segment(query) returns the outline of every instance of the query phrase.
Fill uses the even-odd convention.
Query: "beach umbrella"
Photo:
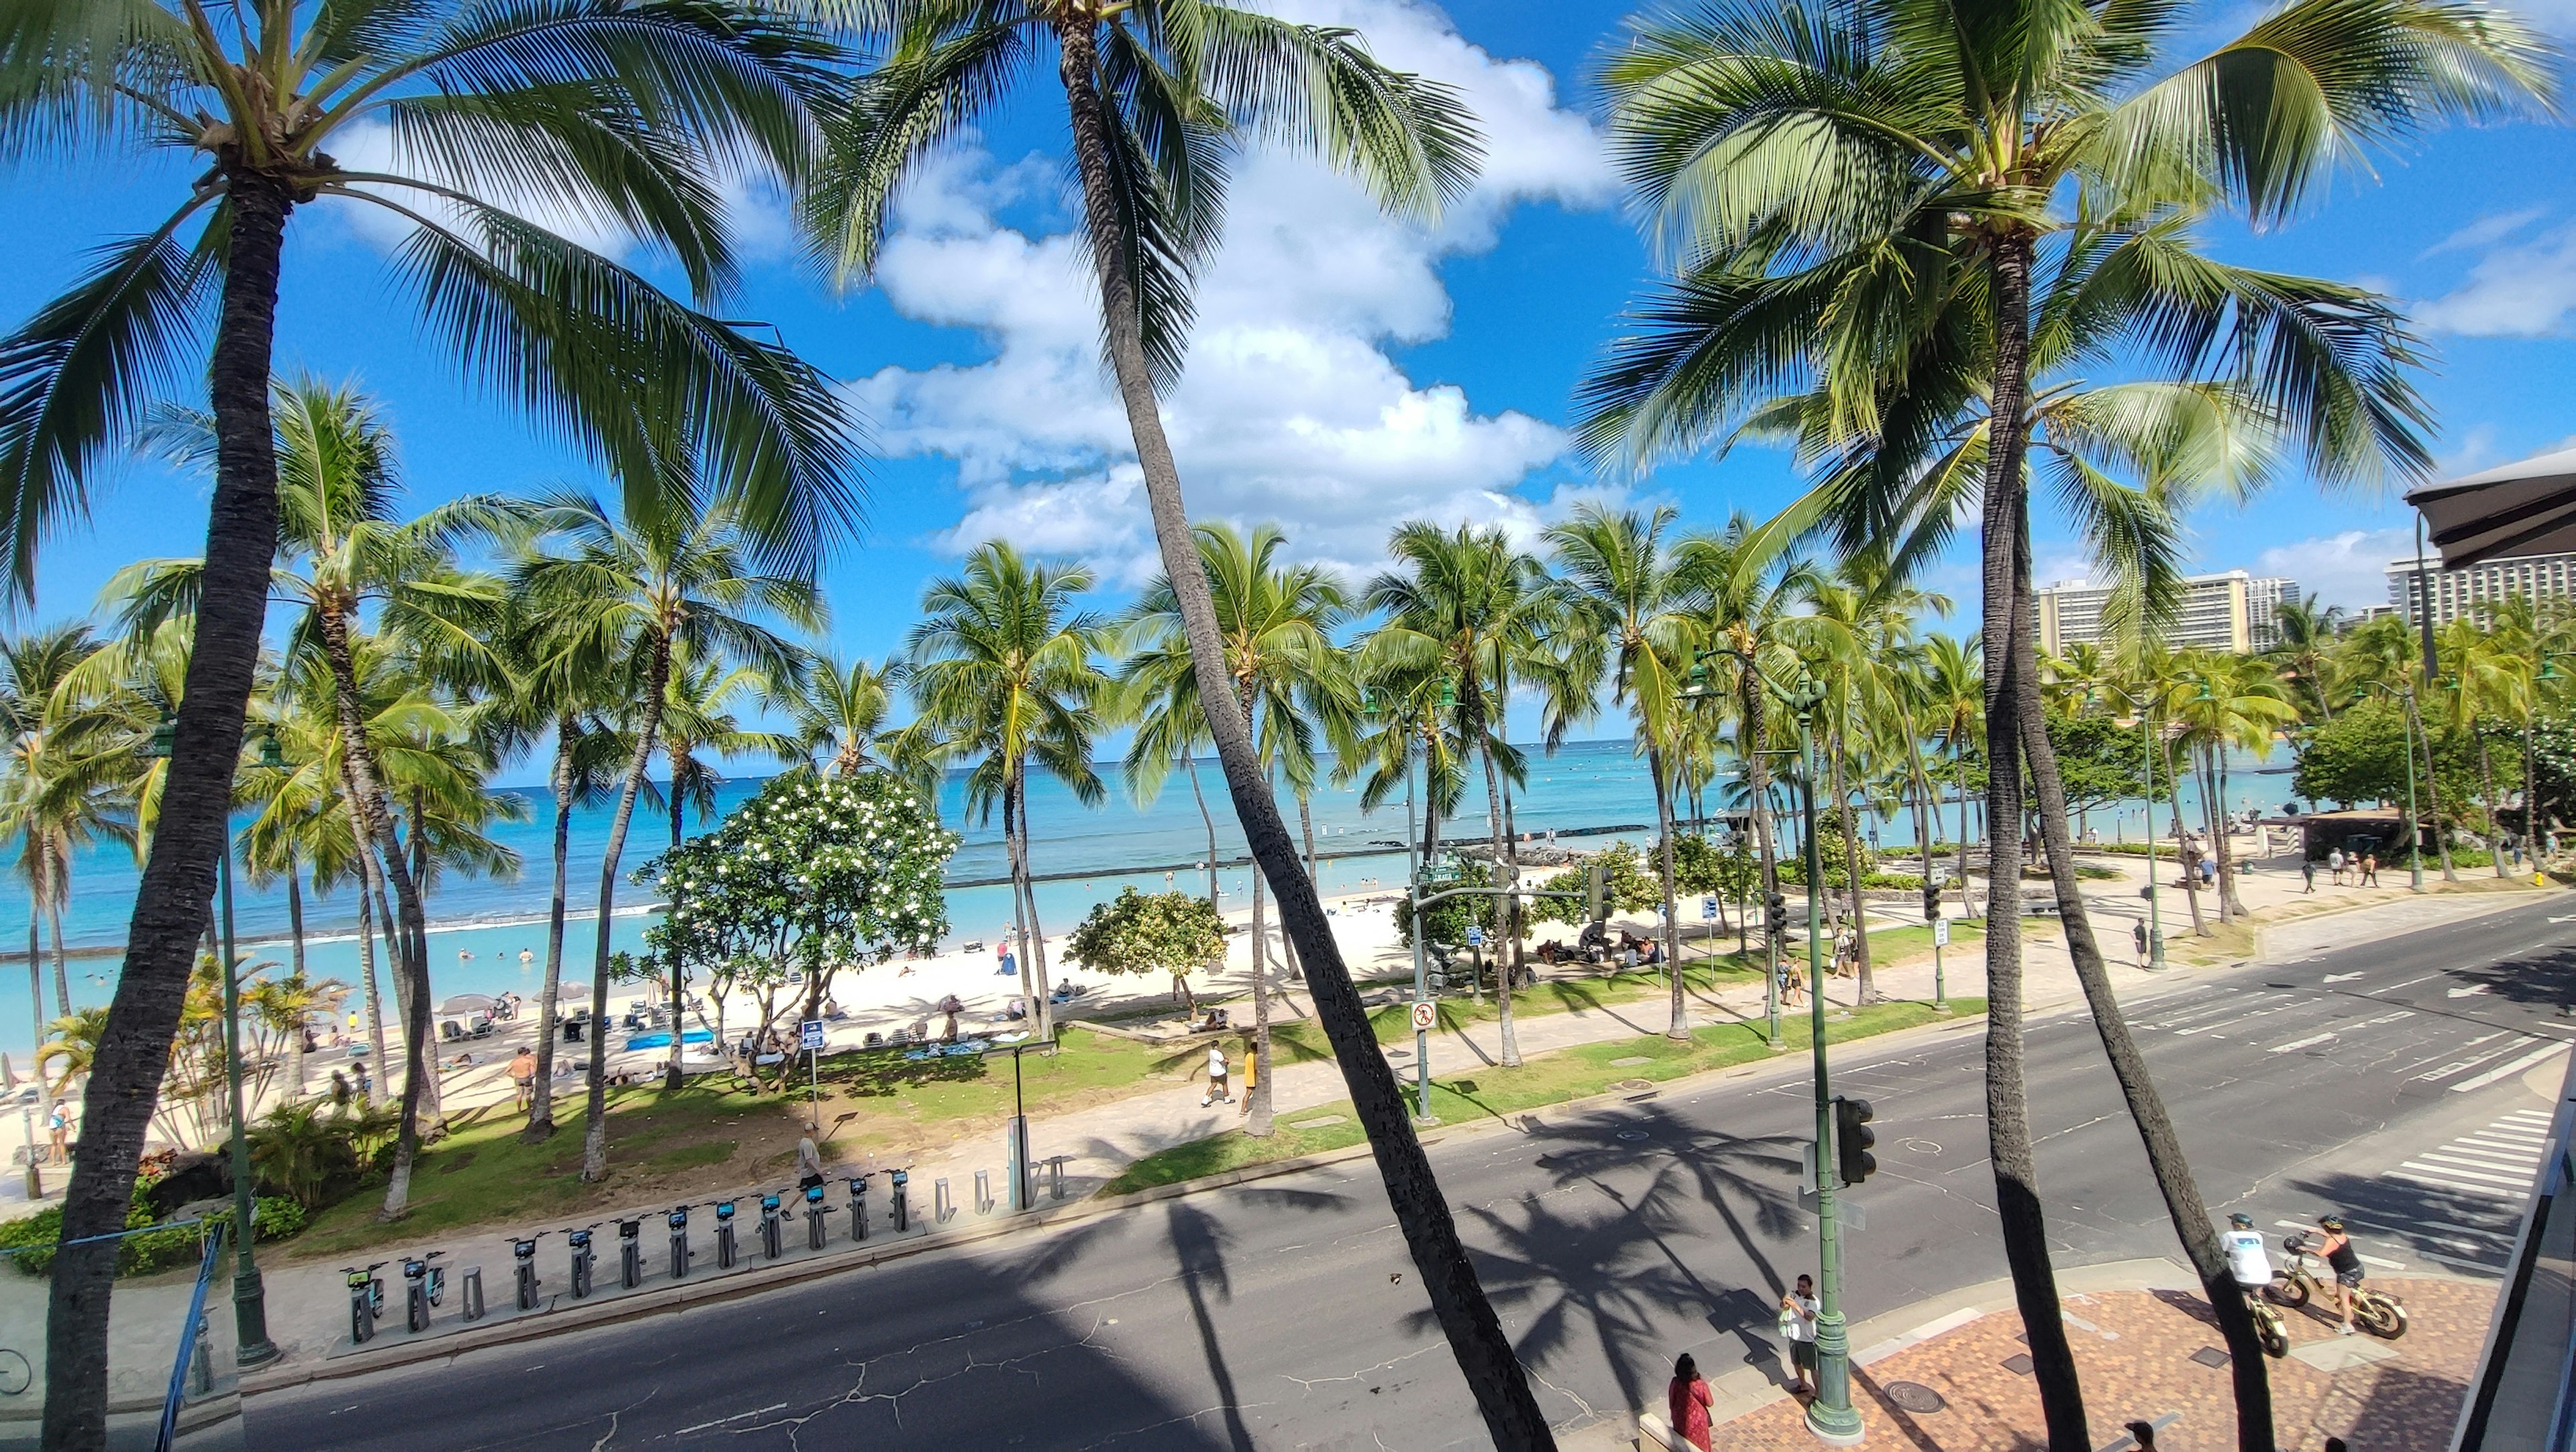
[[[496,1001],[489,996],[477,994],[462,994],[452,996],[441,1003],[438,1010],[441,1015],[464,1014],[491,1009]]]
[[[960,998],[953,994],[943,998],[937,1005],[937,1011],[946,1014],[956,1014],[964,1011],[965,1007]]]

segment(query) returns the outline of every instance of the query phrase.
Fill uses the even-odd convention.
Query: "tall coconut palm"
[[[2169,696],[2170,718],[2182,727],[2181,743],[2199,758],[2205,821],[2217,863],[2221,921],[2233,921],[2247,914],[2235,885],[2235,871],[2225,804],[2228,780],[2225,755],[2231,750],[2251,751],[2259,759],[2268,755],[2276,733],[2295,722],[2296,711],[2283,684],[2265,663],[2250,657],[2214,651],[2192,651],[2181,656]]]
[[[1606,684],[1611,702],[1627,708],[1636,740],[1644,753],[1656,806],[1667,962],[1672,965],[1667,1036],[1687,1040],[1690,1031],[1678,953],[1672,797],[1686,717],[1681,694],[1690,677],[1693,632],[1682,579],[1665,536],[1678,516],[1672,507],[1618,513],[1588,502],[1543,535],[1558,574],[1554,587],[1563,616],[1556,637],[1561,653],[1544,676],[1549,702],[1547,740],[1552,750],[1569,724],[1589,718]]]
[[[801,679],[804,655],[768,623],[772,619],[806,632],[821,628],[826,611],[810,575],[763,569],[761,522],[728,505],[691,513],[665,508],[630,487],[618,513],[592,495],[562,492],[539,500],[528,510],[531,527],[551,540],[552,549],[520,561],[513,569],[514,594],[549,624],[544,670],[572,682],[609,682],[619,698],[636,703],[625,729],[627,750],[601,867],[591,988],[593,1024],[607,1023],[616,891],[625,839],[658,744],[675,661],[680,652],[753,665],[778,682]],[[590,1053],[582,1177],[596,1183],[607,1171],[605,1052]]]
[[[1199,553],[1209,584],[1238,700],[1249,718],[1266,772],[1283,777],[1304,811],[1316,781],[1320,746],[1351,737],[1356,706],[1345,656],[1331,636],[1350,614],[1343,588],[1319,566],[1280,563],[1285,538],[1274,526],[1258,526],[1247,536],[1227,525],[1198,525]],[[1120,677],[1122,689],[1143,700],[1161,703],[1166,714],[1186,690],[1194,694],[1186,633],[1169,579],[1156,578],[1120,621],[1127,650]],[[1265,1071],[1270,1066],[1270,987],[1264,931],[1265,874],[1257,868],[1253,880],[1251,964],[1254,984],[1254,1054]],[[1272,1133],[1272,1073],[1261,1072],[1248,1092],[1245,1132],[1259,1138]],[[1140,762],[1147,771],[1171,756],[1153,749]]]
[[[357,668],[366,611],[389,639],[441,660],[481,655],[501,616],[498,581],[457,570],[453,551],[461,543],[492,537],[511,524],[511,507],[478,495],[440,505],[416,521],[395,518],[400,479],[394,437],[372,400],[352,389],[298,378],[275,383],[271,401],[278,564],[272,572],[272,597],[293,610],[289,670],[311,664],[326,676],[344,745],[338,761],[347,778],[345,798],[361,839],[374,848],[357,860],[379,897],[390,895],[397,931],[394,967],[404,1018],[405,1068],[401,1121],[384,1214],[402,1214],[418,1140],[422,1094],[434,1092],[426,922],[419,879],[407,862],[372,741]],[[197,612],[211,576],[202,560],[146,560],[119,571],[105,593],[121,601],[128,628],[140,635],[178,612]],[[194,466],[220,467],[221,431],[213,414],[172,408],[157,418],[147,437],[171,456]]]
[[[1546,1426],[1510,1345],[1482,1292],[1409,1123],[1403,1096],[1375,1041],[1312,885],[1286,886],[1297,851],[1263,776],[1248,725],[1232,702],[1212,601],[1197,564],[1179,473],[1156,397],[1180,372],[1197,270],[1220,243],[1228,162],[1252,136],[1299,146],[1358,179],[1389,211],[1425,219],[1465,187],[1477,159],[1473,123],[1451,90],[1374,62],[1353,30],[1293,23],[1215,0],[995,0],[890,0],[850,10],[866,17],[865,50],[886,57],[832,128],[834,146],[809,193],[811,226],[839,275],[856,278],[875,267],[894,196],[912,171],[1013,95],[1009,80],[1036,73],[1051,42],[1081,195],[1081,225],[1099,288],[1105,356],[1134,441],[1163,568],[1174,581],[1213,741],[1254,859],[1282,896],[1282,919],[1307,968],[1319,1018],[1341,1066],[1433,1308],[1493,1436],[1505,1447],[1550,1445]]]
[[[2493,872],[2500,879],[2507,876],[2507,855],[2503,843],[2503,815],[2491,759],[2489,730],[2524,713],[2526,697],[2536,683],[2537,672],[2521,654],[2528,631],[2492,628],[2493,610],[2476,619],[2461,617],[2443,628],[2439,658],[2448,664],[2448,673],[2437,682],[2436,711],[2449,733],[2466,738],[2475,748]]]
[[[719,758],[757,752],[791,764],[803,759],[802,743],[796,735],[747,729],[733,711],[738,703],[774,694],[768,678],[758,668],[702,659],[686,648],[675,651],[659,733],[668,775],[660,794],[668,812],[672,848],[683,844],[685,813],[693,807],[702,826],[715,816],[723,774],[709,754]],[[683,1083],[680,1019],[686,988],[676,962],[668,988],[674,1025],[664,1081],[666,1090],[677,1091]]]
[[[1398,670],[1430,671],[1455,690],[1455,730],[1482,767],[1496,883],[1508,886],[1518,875],[1504,807],[1504,774],[1519,775],[1518,760],[1503,737],[1506,706],[1516,677],[1540,662],[1547,629],[1559,606],[1536,559],[1514,547],[1503,531],[1463,525],[1450,532],[1426,522],[1408,522],[1395,529],[1388,552],[1399,568],[1376,576],[1365,593],[1364,605],[1384,619],[1362,642],[1359,665],[1364,673]],[[1514,982],[1523,964],[1518,898],[1506,896],[1498,950],[1498,1031],[1503,1065],[1520,1064],[1512,1010]]]
[[[965,780],[968,810],[988,816],[997,805],[1002,813],[1024,990],[1033,1001],[1041,1038],[1054,1036],[1051,993],[1031,878],[1028,773],[1032,761],[1087,804],[1106,795],[1090,757],[1100,711],[1113,702],[1112,682],[1099,665],[1112,640],[1107,622],[1075,604],[1094,582],[1088,569],[1056,567],[1026,559],[1005,542],[993,541],[972,550],[960,575],[935,579],[922,594],[922,618],[906,637],[912,691],[923,721],[937,737],[940,759],[975,761]]]
[[[1958,794],[1954,844],[1962,910],[1973,917],[1976,905],[1968,886],[1969,800],[1967,765],[1982,738],[1984,693],[1981,681],[1981,647],[1974,635],[1965,639],[1936,633],[1926,640],[1922,660],[1926,698],[1923,725],[1929,738],[1942,744],[1950,752],[1949,777]]]
[[[2291,684],[2295,699],[2320,722],[2332,721],[2333,691],[2328,672],[2333,644],[2345,625],[2345,612],[2341,607],[2324,605],[2315,594],[2279,602],[2274,611],[2274,641],[2265,651],[2266,658],[2274,662]]]
[[[824,48],[808,26],[775,7],[730,1],[634,7],[559,0],[495,7],[436,1],[398,8],[262,5],[219,25],[182,0],[43,1],[18,8],[0,39],[0,144],[10,155],[189,179],[165,220],[102,248],[88,272],[0,343],[0,524],[17,589],[30,589],[39,545],[57,524],[80,517],[86,484],[122,447],[159,387],[205,375],[222,442],[205,552],[209,573],[163,801],[171,828],[154,834],[117,987],[122,1023],[104,1042],[66,1205],[67,1248],[50,1278],[48,1445],[87,1452],[104,1438],[107,1292],[118,1228],[211,899],[275,546],[275,468],[268,394],[286,235],[296,213],[376,209],[407,229],[392,271],[463,369],[651,491],[676,499],[742,498],[782,546],[807,552],[849,515],[848,445],[835,391],[783,348],[662,294],[648,279],[511,211],[515,204],[612,222],[672,260],[707,305],[725,301],[735,274],[718,178],[754,168],[801,176]],[[347,137],[373,127],[392,139],[388,171],[354,171],[332,157]],[[136,171],[138,151],[182,163]]]
[[[2101,357],[2127,348],[2194,375],[2229,376],[2304,438],[2320,478],[2363,478],[2422,469],[2421,406],[2405,374],[2416,353],[2394,310],[2356,290],[2224,266],[2193,250],[2190,223],[2226,204],[2263,223],[2293,215],[2357,149],[2450,116],[2507,112],[2547,85],[2544,47],[2502,11],[2400,0],[2298,0],[2262,17],[2246,36],[2164,78],[2151,73],[2179,16],[2170,8],[2047,10],[2025,2],[1971,17],[1927,0],[1719,4],[1636,24],[1608,67],[1616,149],[1678,274],[1671,312],[1714,323],[1683,344],[1657,339],[1604,374],[1601,427],[1649,453],[1724,428],[1778,389],[1822,384],[1850,436],[1879,435],[1906,416],[1885,406],[1890,376],[1934,394],[1978,378],[1998,428],[1977,469],[1982,511],[1991,891],[2018,891],[2023,779],[2013,757],[2027,761],[2053,870],[2071,893],[2060,787],[2040,716],[2029,610],[2026,474],[2034,360],[2069,344]],[[2057,1309],[2022,1100],[2016,991],[2020,944],[2012,913],[1994,912],[1986,941],[1991,998],[1989,1126],[2008,1253],[2054,1446],[2086,1444],[2084,1408]],[[2166,1197],[2234,1351],[2241,1442],[2271,1446],[2268,1394],[2252,1331],[2227,1283],[2200,1205],[2183,1203],[2178,1146],[2150,1144]],[[2065,257],[2105,262],[2081,305],[2054,312],[2034,307],[2034,278]],[[2124,1085],[2143,1073],[2111,1011],[2095,1014]],[[2068,922],[2080,973],[2095,952],[2085,924]],[[1951,296],[1973,298],[1974,320],[1951,316]]]
[[[1209,739],[1193,676],[1184,672],[1176,681],[1165,679],[1158,695],[1146,683],[1163,674],[1155,668],[1153,648],[1129,650],[1120,666],[1121,698],[1115,716],[1131,725],[1129,746],[1122,759],[1122,774],[1131,795],[1140,806],[1150,805],[1158,796],[1175,764],[1184,771],[1202,821],[1208,851],[1204,867],[1209,907],[1221,911],[1218,832],[1196,770],[1196,750]]]
[[[885,765],[883,758],[896,744],[886,722],[903,679],[903,665],[895,660],[879,667],[864,660],[843,661],[826,653],[813,658],[803,690],[792,692],[784,704],[801,750],[809,757],[826,756],[831,775],[847,776]]]
[[[112,733],[117,719],[94,685],[95,670],[84,670],[102,646],[85,624],[48,627],[0,642],[0,726],[6,726],[9,774],[8,825],[22,843],[20,870],[29,884],[31,900],[50,924],[53,978],[59,1015],[72,1013],[61,914],[69,899],[73,863],[78,852],[111,841],[133,849],[139,842],[130,797],[131,758],[114,748],[124,743]],[[39,993],[39,1022],[46,1020]]]

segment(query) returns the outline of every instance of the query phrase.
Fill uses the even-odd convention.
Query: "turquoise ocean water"
[[[1185,776],[1175,773],[1155,802],[1140,805],[1118,789],[1114,767],[1103,764],[1113,795],[1098,807],[1086,806],[1050,777],[1033,777],[1029,806],[1038,911],[1047,930],[1060,933],[1118,888],[1205,890],[1209,837]],[[519,790],[525,819],[496,825],[493,835],[522,859],[515,878],[441,878],[428,902],[434,994],[514,991],[533,996],[542,977],[551,849],[551,805],[539,791]],[[1514,795],[1513,822],[1525,833],[1631,827],[1648,836],[1654,808],[1643,767],[1624,739],[1569,743],[1551,757],[1531,748],[1527,787]],[[81,854],[64,923],[75,1003],[104,1003],[111,990],[139,873],[123,848]],[[1405,808],[1400,796],[1364,814],[1357,789],[1324,788],[1312,802],[1326,893],[1401,882]],[[949,869],[950,942],[993,939],[1010,917],[998,820],[974,821],[965,810],[962,777],[951,775],[942,792],[942,818],[965,838]],[[594,907],[609,812],[602,807],[575,813],[567,899],[578,916],[567,925],[565,979],[587,981],[596,942]],[[309,972],[354,983],[359,971],[354,893],[346,889],[304,901]],[[283,887],[256,890],[236,880],[236,932],[257,953],[284,961],[288,920]],[[1197,768],[1216,825],[1218,862],[1235,862],[1246,851],[1219,773],[1212,759]],[[29,902],[21,880],[0,881],[0,963],[22,965]],[[0,1043],[22,1053],[33,1042],[27,989],[14,973],[1,978]],[[654,908],[647,890],[621,879],[612,947],[638,949]],[[2247,761],[2232,793],[2269,811],[2286,792],[2286,753],[2276,752],[2268,768]],[[638,808],[624,853],[623,872],[632,872],[670,845],[669,819]],[[1442,831],[1449,838],[1486,834],[1483,785],[1471,780],[1464,815]],[[2105,840],[2138,837],[2143,822],[2136,805],[2090,818]],[[1225,907],[1248,906],[1250,868],[1234,864],[1216,873]],[[1873,824],[1882,846],[1911,845],[1911,813]],[[719,791],[727,810],[757,790],[763,778],[745,775]],[[1935,831],[1943,839],[1956,830],[1952,808]]]

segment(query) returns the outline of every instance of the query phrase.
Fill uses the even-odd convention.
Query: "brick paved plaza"
[[[2288,1452],[2316,1452],[2329,1434],[2346,1438],[2354,1452],[2438,1452],[2445,1447],[2486,1331],[2495,1291],[2491,1282],[2390,1276],[2373,1283],[2399,1296],[2410,1312],[2410,1330],[2396,1343],[2336,1335],[2331,1321],[2287,1310],[2292,1354],[2270,1363],[2279,1445]],[[2121,1291],[2067,1295],[2064,1305],[2097,1448],[2123,1442],[2122,1424],[2133,1419],[2167,1423],[2157,1438],[2161,1452],[2227,1452],[2235,1446],[2231,1380],[2217,1328],[2201,1298],[2181,1291]],[[1995,1311],[1856,1370],[1854,1386],[1874,1446],[1905,1444],[1930,1452],[2017,1452],[2044,1446],[2040,1400],[2024,1361],[2018,1316]],[[1819,1445],[1804,1427],[1802,1406],[1783,1399],[1719,1426],[1717,1447],[1805,1452]],[[1946,1406],[1940,1411],[1906,1412],[1895,1398],[1926,1404],[1912,1388],[1929,1388]]]

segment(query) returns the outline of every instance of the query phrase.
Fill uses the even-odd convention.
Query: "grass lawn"
[[[1495,1117],[1604,1092],[1630,1079],[1661,1081],[1772,1057],[1759,1023],[1716,1024],[1696,1030],[1687,1046],[1658,1035],[1579,1046],[1533,1058],[1518,1069],[1479,1068],[1473,1074],[1432,1080],[1432,1110],[1446,1123]],[[1277,1133],[1263,1141],[1234,1130],[1141,1158],[1100,1192],[1105,1195],[1121,1194],[1277,1160],[1331,1151],[1361,1142],[1364,1136],[1347,1100],[1279,1115]],[[1876,1005],[1827,1022],[1828,1043],[1887,1033],[1943,1019],[1927,1002],[1903,1001]],[[1786,1053],[1809,1047],[1809,1020],[1800,1016],[1783,1020]],[[1962,997],[1951,1000],[1959,1019],[1983,1014],[1983,999]],[[1341,1122],[1303,1129],[1296,1126],[1337,1116]],[[1646,1063],[1614,1064],[1614,1060],[1640,1058]]]
[[[293,1259],[320,1258],[415,1242],[474,1226],[547,1229],[602,1207],[634,1204],[654,1189],[669,1189],[676,1198],[708,1188],[749,1182],[791,1163],[799,1125],[774,1098],[719,1088],[713,1079],[698,1079],[672,1095],[655,1086],[609,1090],[610,1175],[597,1186],[582,1183],[583,1102],[578,1087],[556,1101],[561,1129],[542,1145],[525,1145],[517,1138],[525,1120],[506,1105],[477,1108],[453,1117],[449,1136],[422,1151],[414,1166],[408,1215],[396,1224],[379,1224],[382,1182],[314,1215],[308,1229],[277,1249]]]

